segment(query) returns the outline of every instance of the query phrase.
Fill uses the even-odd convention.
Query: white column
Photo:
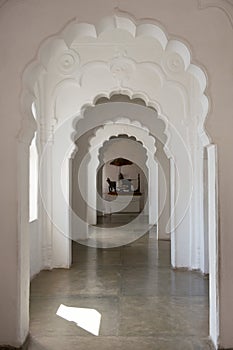
[[[38,131],[39,143],[39,199],[38,197],[39,205],[39,211],[38,215],[39,221],[39,233],[41,237],[42,245],[42,264],[43,268],[47,269],[51,269],[53,265],[52,261],[53,257],[52,234],[53,234],[52,221],[52,158],[53,136],[51,131],[42,123]]]
[[[82,168],[86,175],[87,181],[87,204],[86,202],[87,208],[87,224],[90,225],[95,225],[97,220],[97,174],[98,152],[97,148],[93,150],[91,154],[91,158],[88,164],[87,163],[87,168],[86,172],[84,171],[86,170]]]
[[[69,170],[69,159],[67,153],[70,143],[69,135],[66,132],[68,127],[58,128],[54,133],[54,126],[50,123],[48,126],[41,125],[40,132],[41,145],[40,160],[40,185],[41,207],[39,221],[40,219],[40,231],[42,238],[42,246],[43,262],[44,268],[51,269],[57,267],[67,268],[70,266],[71,256],[70,225],[69,198],[69,181],[70,177]]]
[[[149,151],[148,154],[148,172],[149,180],[148,187],[149,215],[149,223],[150,225],[154,225],[158,223],[158,165],[153,156]]]
[[[30,251],[29,228],[29,143],[20,141],[18,145],[18,162],[17,166],[19,171],[18,176],[18,206],[19,210],[18,215],[18,238],[16,246],[18,248],[17,259],[17,264],[18,272],[16,278],[18,281],[17,286],[15,291],[9,289],[8,293],[16,292],[18,298],[16,307],[17,313],[15,322],[17,322],[17,331],[18,345],[21,345],[25,340],[29,331],[29,295],[30,273]],[[12,213],[10,210],[10,214],[7,219],[12,220]],[[4,266],[8,266],[5,261]],[[13,326],[13,322],[11,326]]]
[[[169,222],[170,216],[170,162],[163,150],[158,148],[157,153],[157,158],[159,162],[158,181],[159,185],[158,186],[159,203],[158,232],[158,239],[166,240],[170,240]]]
[[[83,202],[81,193],[79,188],[80,184],[78,180],[78,172],[79,160],[76,158],[78,154],[74,154],[74,158],[70,159],[71,182],[69,187],[70,199],[70,205],[71,203],[70,212],[70,236],[71,240],[78,241],[82,241],[88,239],[88,225],[85,220],[86,220],[86,207]]]
[[[218,272],[218,258],[219,254],[218,247],[218,228],[217,221],[218,223],[217,210],[217,197],[216,160],[216,145],[211,145],[207,147],[208,157],[208,214],[209,248],[209,328],[210,336],[216,347],[218,343],[219,329],[219,299]]]
[[[79,129],[80,135],[77,134],[77,148],[75,153],[72,158],[72,182],[70,186],[70,194],[72,191],[72,200],[70,209],[72,226],[72,231],[70,236],[72,240],[78,241],[82,241],[88,238],[87,210],[87,165],[90,160],[90,156],[87,151],[88,143],[88,138],[86,135],[82,135],[81,131]],[[66,133],[70,136],[69,132]]]
[[[199,211],[200,211],[201,228],[200,233],[201,233],[200,238],[200,270],[205,274],[209,273],[209,253],[208,244],[209,246],[208,237],[208,180],[207,176],[208,176],[207,150],[203,148],[203,153],[200,155],[202,156],[200,160],[201,162],[200,167],[201,165],[200,176],[201,177],[200,184],[200,193],[201,195],[199,199],[200,201],[199,205],[200,205]]]
[[[209,228],[208,219],[208,210],[209,212],[208,203],[208,159],[207,150],[206,147],[204,151],[203,166],[203,206],[204,226],[204,234],[203,241],[204,239],[203,256],[202,254],[203,260],[201,258],[201,269],[205,274],[209,273],[209,243],[208,232]]]
[[[176,267],[176,249],[175,230],[175,210],[174,212],[175,206],[175,166],[174,161],[171,157],[170,159],[170,218],[169,225],[170,223],[171,241],[171,265],[174,267]]]
[[[203,147],[200,143],[200,141],[196,138],[195,144],[192,148],[192,162],[193,172],[192,189],[192,193],[190,205],[190,269],[201,269],[202,272],[204,272],[204,268],[203,264],[205,251],[204,250],[204,208],[203,203],[204,199],[203,184],[204,179],[203,160]]]
[[[54,141],[52,147],[52,172],[51,176],[52,186],[52,225],[53,232],[52,236],[53,258],[53,267],[69,268],[71,260],[71,248],[70,205],[70,154],[73,149],[73,144],[70,138],[70,121],[57,127],[54,133]]]
[[[179,164],[171,162],[171,170],[171,221],[172,228],[171,239],[171,256],[172,266],[178,268],[190,268],[190,250],[191,222],[190,217],[191,215],[189,203],[187,197],[187,193],[189,193],[191,184],[191,176],[189,172],[189,169],[186,164],[183,164],[183,159]],[[180,169],[185,172],[181,176],[179,173]],[[185,178],[185,183],[180,180]],[[172,209],[174,207],[174,212]]]

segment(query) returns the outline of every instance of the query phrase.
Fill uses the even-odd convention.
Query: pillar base
[[[30,335],[28,335],[25,341],[22,346],[18,347],[16,347],[8,345],[0,345],[0,350],[27,350],[29,345],[30,337]]]

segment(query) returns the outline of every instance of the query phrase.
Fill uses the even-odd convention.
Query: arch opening
[[[172,185],[171,202],[171,218],[168,226],[171,233],[174,267],[187,267],[191,269],[202,269],[202,257],[205,253],[204,238],[203,190],[202,184],[204,147],[208,146],[210,141],[204,130],[204,123],[208,109],[208,100],[204,92],[206,85],[205,75],[200,68],[190,63],[190,54],[186,46],[179,41],[173,40],[168,41],[165,35],[157,25],[141,23],[137,25],[129,19],[115,16],[101,23],[100,30],[91,25],[83,25],[76,22],[71,23],[63,32],[59,40],[52,38],[42,45],[37,61],[30,65],[24,73],[22,100],[23,122],[19,139],[28,142],[35,131],[35,126],[28,108],[36,94],[40,106],[38,115],[39,123],[40,146],[43,151],[40,161],[42,169],[40,179],[42,198],[39,203],[41,210],[39,219],[46,230],[46,235],[41,238],[45,248],[42,266],[47,268],[60,267],[68,267],[70,263],[70,210],[71,193],[69,189],[71,160],[75,153],[74,140],[89,131],[100,126],[101,119],[91,127],[85,123],[85,112],[91,106],[99,107],[108,100],[114,99],[116,94],[128,95],[129,99],[142,99],[153,114],[157,111],[157,118],[149,118],[145,121],[141,115],[137,119],[147,126],[150,134],[164,145],[164,151],[170,161],[170,168]],[[146,36],[149,44],[155,44],[157,54],[152,61],[149,51],[145,49],[145,56],[139,60],[137,50],[134,55],[129,49],[126,55],[121,52],[115,57],[113,52],[116,44],[111,36],[113,32],[118,36],[119,28],[129,34],[126,39],[140,44]],[[107,55],[103,49],[103,57],[98,58],[94,55],[85,62],[84,57],[85,49],[79,50],[78,43],[82,31],[91,37],[101,46],[99,36],[102,42],[112,40],[111,53]],[[45,77],[51,83],[47,87],[48,94],[46,98],[38,93],[39,77]],[[157,129],[155,121],[162,121],[162,131]],[[192,80],[192,92],[186,82]],[[24,158],[22,166],[28,165],[28,159]],[[61,256],[59,252],[61,245],[65,247]],[[182,253],[183,244],[187,247],[187,251]],[[21,187],[25,188],[29,185],[25,182]],[[121,46],[126,46],[127,42],[121,42]],[[53,46],[53,57],[49,55]],[[69,55],[73,59],[67,61]],[[23,202],[27,200],[23,194]],[[27,224],[23,215],[23,223]],[[84,127],[79,128],[83,121]],[[61,218],[60,212],[65,213]],[[60,174],[59,180],[55,177]],[[110,33],[109,26],[113,29]]]

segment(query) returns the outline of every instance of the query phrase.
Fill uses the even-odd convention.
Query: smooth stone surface
[[[88,270],[88,279],[87,276],[87,271],[78,269],[75,271],[61,271],[60,275],[58,269],[55,273],[53,272],[43,271],[37,278],[33,283],[31,289],[31,296],[47,296],[70,295],[68,296],[77,295],[117,295],[119,292],[119,280],[120,276],[117,268],[111,267],[113,268],[99,269],[94,269]]]
[[[165,296],[163,295],[172,296],[204,296],[208,295],[208,286],[204,278],[198,273],[194,272],[190,275],[189,271],[178,271],[169,270],[164,268],[156,269],[152,268],[148,268],[145,274],[145,268],[136,266],[137,267],[129,267],[125,268],[122,272],[122,293],[125,295],[152,295]]]
[[[32,338],[30,342],[30,349],[37,350],[74,350],[91,350],[95,349],[108,350],[147,350],[213,350],[213,349],[208,340],[204,339],[189,338],[175,337],[112,337],[97,337],[93,338],[81,337],[69,337],[69,338],[61,336],[56,339],[49,337]]]
[[[203,314],[203,311],[206,307],[206,302],[199,298],[198,297],[192,298],[192,302],[186,298],[149,297],[124,297],[121,299],[120,312],[121,318],[119,334],[126,336],[133,336],[138,335],[143,336],[148,336],[165,334],[177,336],[178,335],[182,336],[184,334],[187,336],[197,335],[202,337],[208,334],[208,315]]]
[[[31,283],[30,317],[31,321],[30,328],[31,333],[28,350],[68,350],[72,349],[83,350],[106,350],[110,349],[123,350],[206,350],[213,349],[208,337],[208,279],[197,272],[181,270],[173,270],[170,265],[170,241],[157,241],[155,237],[155,230],[153,229],[148,233],[144,235],[139,239],[125,246],[107,249],[93,248],[73,242],[73,267],[69,270],[42,271]],[[95,309],[101,314],[99,336],[94,335],[78,326],[75,322],[69,321],[55,314],[61,304],[69,307]],[[121,229],[121,235],[129,232]]]
[[[61,304],[71,307],[94,309],[101,313],[101,320],[100,333],[102,336],[117,335],[118,329],[118,297],[103,297],[99,298],[85,297],[61,297],[55,298],[42,298],[35,300],[31,303],[31,334],[35,334],[37,336],[52,336],[56,338],[58,336],[93,336],[85,330],[78,326],[73,322],[68,321],[56,315],[57,310]]]

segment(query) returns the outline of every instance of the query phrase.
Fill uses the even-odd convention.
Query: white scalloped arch
[[[199,269],[200,263],[200,254],[199,243],[203,230],[203,218],[198,216],[201,211],[202,186],[201,179],[203,172],[202,155],[204,146],[210,143],[205,131],[204,124],[208,110],[208,100],[204,92],[206,87],[206,78],[204,72],[190,61],[191,56],[187,47],[180,40],[168,40],[166,35],[160,27],[153,23],[135,23],[132,19],[113,15],[104,19],[95,25],[73,21],[60,33],[47,39],[41,46],[37,58],[25,70],[23,77],[23,87],[21,97],[21,106],[23,117],[19,141],[29,144],[36,128],[31,112],[31,105],[35,100],[38,107],[38,131],[40,135],[41,149],[45,148],[42,161],[43,173],[41,180],[41,190],[45,207],[56,227],[53,231],[53,239],[56,239],[56,230],[69,234],[69,163],[74,146],[74,141],[81,131],[77,129],[87,107],[94,106],[97,99],[102,96],[110,98],[112,94],[125,94],[132,99],[138,97],[144,100],[146,106],[154,108],[166,126],[164,133],[167,137],[164,148],[169,158],[173,159],[176,189],[173,206],[173,230],[181,232],[176,236],[180,241],[195,242],[195,259],[191,262],[187,254],[175,261],[173,265]],[[152,119],[145,122],[142,116],[137,120],[147,127],[154,139],[160,137]],[[46,265],[53,266],[58,264],[51,259],[59,259],[55,253],[51,255],[52,244],[50,236],[45,243],[49,246]],[[184,235],[185,230],[180,226],[190,227],[189,239]],[[89,127],[100,127],[101,120],[94,122]],[[61,265],[70,265],[67,255]],[[56,175],[62,173],[62,187]],[[53,189],[47,189],[49,178],[53,185]],[[61,219],[60,211],[65,213]],[[195,223],[200,221],[200,227]]]
[[[28,184],[22,169],[28,169],[28,148],[37,128],[42,155],[41,159],[41,192],[43,196],[40,205],[44,204],[51,220],[42,211],[40,226],[47,235],[40,233],[43,238],[43,268],[70,267],[70,243],[68,239],[70,234],[70,214],[69,201],[70,159],[74,148],[74,141],[81,131],[76,129],[87,108],[94,105],[101,96],[109,98],[114,94],[124,94],[133,99],[138,97],[144,100],[146,106],[154,108],[166,126],[165,130],[166,140],[164,149],[171,162],[172,177],[175,184],[172,205],[173,213],[171,227],[173,234],[173,247],[172,262],[174,267],[186,267],[190,269],[202,269],[201,261],[203,232],[203,150],[210,142],[204,126],[209,107],[209,101],[205,93],[207,79],[205,74],[199,66],[192,64],[190,50],[179,40],[170,40],[161,28],[154,22],[137,21],[121,16],[111,16],[103,19],[95,25],[87,23],[80,23],[76,20],[71,22],[59,33],[45,40],[39,49],[36,59],[29,63],[22,75],[21,109],[22,117],[21,129],[18,136],[19,144],[19,191],[18,198],[21,208],[19,214],[19,236],[24,237],[25,228],[28,224],[27,220],[28,204],[27,192]],[[38,119],[36,124],[31,111],[32,102],[36,102]],[[152,124],[148,123],[147,127],[154,138],[160,138]],[[60,244],[63,248],[62,254],[57,248]],[[80,220],[81,229],[86,225]],[[63,144],[58,143],[62,138]]]
[[[106,133],[111,136],[116,136],[119,134],[127,134],[130,138],[130,136],[134,136],[138,141],[141,141],[146,148],[148,150],[155,155],[156,149],[156,139],[149,134],[149,129],[144,126],[136,121],[132,121],[127,118],[122,117],[116,120],[107,122],[103,127],[99,128],[91,138],[89,142],[90,146],[89,151],[91,152],[91,148],[95,148],[98,146],[102,147]],[[127,126],[125,130],[124,128],[125,124]]]
[[[204,130],[204,123],[208,109],[208,100],[204,94],[206,83],[206,78],[204,72],[197,66],[190,63],[190,53],[188,49],[181,41],[175,40],[168,40],[166,35],[159,26],[153,23],[135,23],[129,18],[115,16],[102,19],[96,26],[91,24],[72,21],[60,34],[48,38],[41,46],[36,60],[27,67],[23,75],[22,108],[23,114],[28,122],[30,114],[30,107],[36,95],[36,88],[39,77],[50,71],[54,71],[54,63],[58,64],[63,73],[49,89],[55,101],[59,90],[67,84],[72,84],[79,86],[86,72],[90,70],[92,62],[86,62],[79,58],[77,51],[73,49],[74,44],[85,45],[89,41],[97,45],[115,31],[122,31],[128,36],[121,41],[125,44],[127,39],[135,45],[140,44],[145,40],[152,39],[158,50],[162,55],[155,57],[154,62],[137,62],[131,58],[125,57],[123,51],[120,61],[126,63],[127,60],[131,64],[149,66],[151,72],[156,71],[157,77],[160,77],[160,83],[177,84],[176,88],[182,90],[182,95],[186,93],[186,87],[183,81],[179,81],[176,73],[182,70],[188,75],[194,77],[199,87],[200,93],[199,101],[201,109],[198,112],[199,128],[203,143],[208,144],[209,140]],[[165,116],[167,114],[157,107],[163,105],[157,100],[152,99],[144,90],[138,92],[133,89],[124,88],[120,85],[118,90],[115,88],[101,93],[104,96],[108,96],[114,91],[123,92],[130,96],[137,94],[142,95],[145,102],[154,107],[158,111],[160,116],[167,122]],[[65,65],[70,63],[72,73],[74,68],[71,61],[74,57],[71,55],[74,54],[76,60],[75,67],[81,67],[81,70],[71,79],[70,72]],[[106,61],[94,58],[94,65],[99,65],[106,66]],[[89,98],[90,103],[94,105],[97,94],[95,92],[94,96]],[[80,109],[85,108],[87,101],[83,101]],[[120,57],[115,57],[112,63],[117,63]],[[31,125],[31,133],[36,126]],[[24,134],[23,130],[25,126],[22,126],[22,133]],[[99,96],[101,91],[97,91]],[[24,112],[26,107],[27,113]]]
[[[146,165],[148,170],[148,188],[151,190],[148,192],[149,212],[149,224],[153,224],[157,223],[158,215],[158,195],[154,198],[152,197],[152,193],[158,193],[157,184],[158,186],[158,179],[156,179],[157,171],[157,163],[155,159],[156,148],[155,144],[156,142],[155,138],[149,135],[149,130],[136,121],[131,121],[127,118],[119,118],[113,122],[110,121],[102,127],[99,128],[89,141],[90,145],[88,152],[91,156],[88,166],[87,175],[88,180],[87,193],[88,210],[87,215],[87,220],[89,224],[96,224],[96,205],[97,201],[96,194],[97,193],[96,186],[96,180],[93,187],[93,173],[96,174],[100,162],[99,158],[100,150],[104,145],[107,140],[105,135],[108,135],[108,141],[111,136],[116,136],[123,133],[127,135],[135,137],[137,141],[141,141],[146,151],[147,155]]]

